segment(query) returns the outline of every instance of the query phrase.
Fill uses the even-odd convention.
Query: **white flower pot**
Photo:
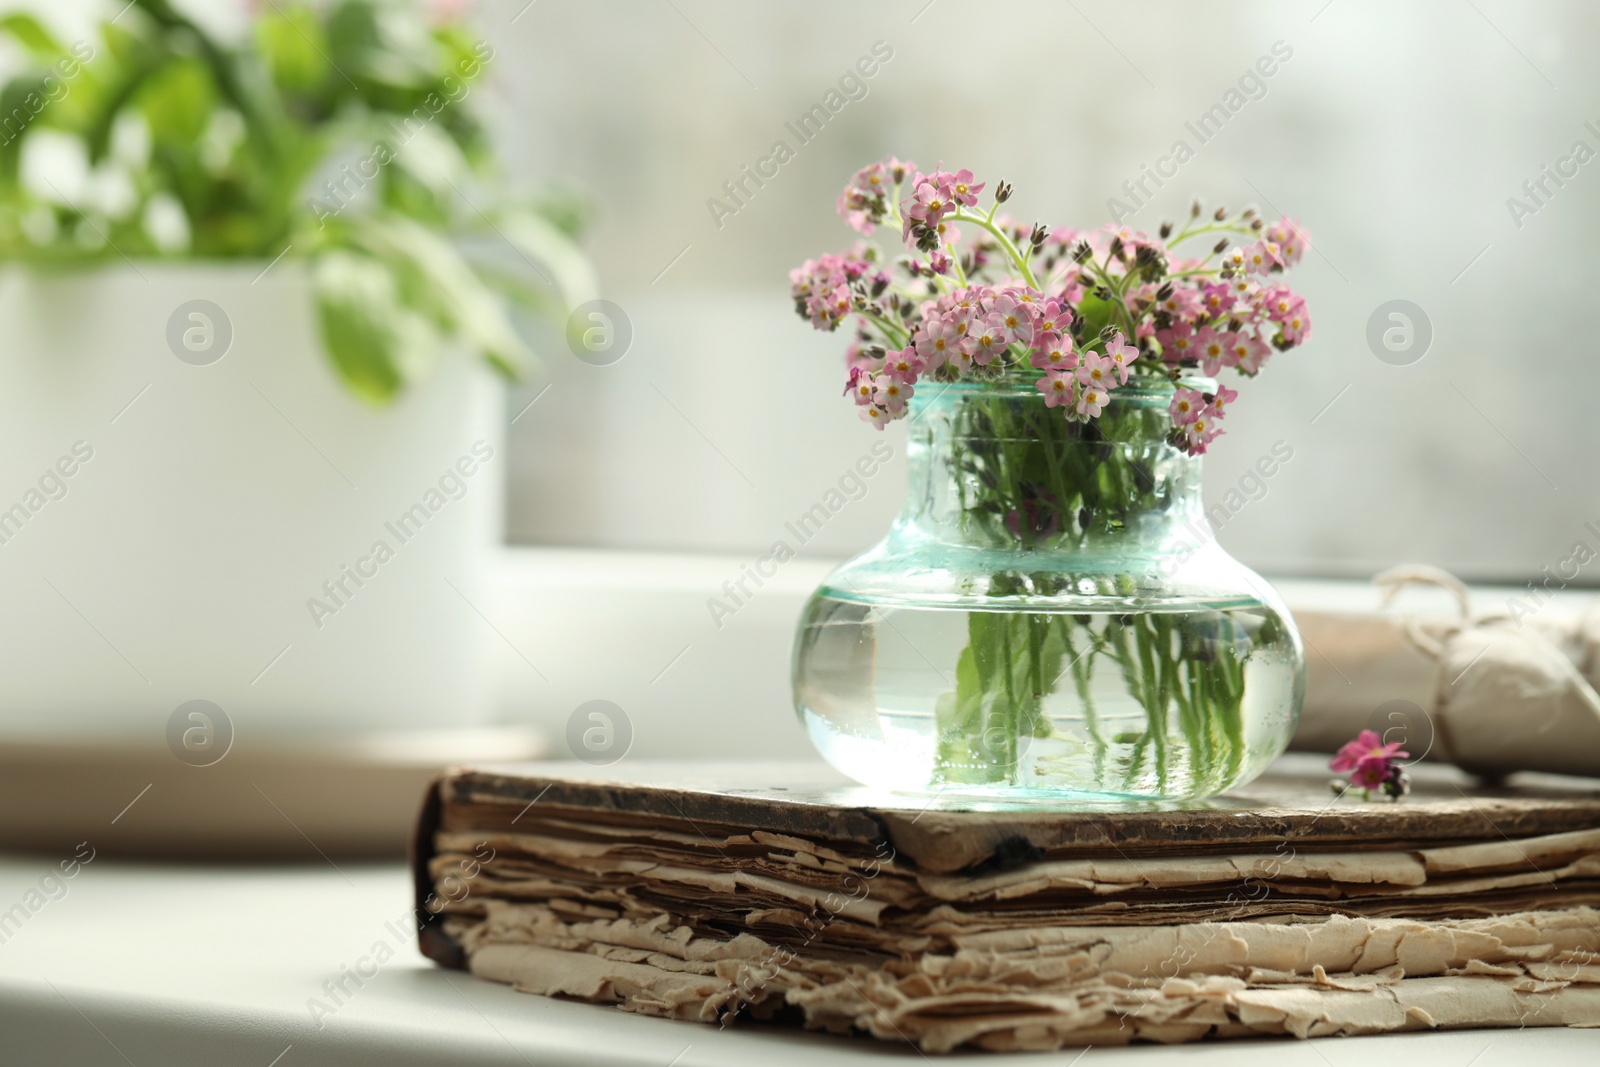
[[[504,460],[501,393],[489,372],[461,354],[445,355],[431,378],[388,409],[358,401],[336,379],[320,345],[306,275],[289,260],[274,264],[130,264],[93,272],[45,275],[7,267],[0,282],[0,729],[13,733],[161,735],[178,704],[201,698],[222,707],[240,737],[328,735],[483,722],[490,704],[478,656],[492,635],[483,573],[501,529]],[[196,299],[222,308],[225,323],[179,316],[168,344],[173,311]],[[231,325],[232,338],[220,360],[212,358]]]

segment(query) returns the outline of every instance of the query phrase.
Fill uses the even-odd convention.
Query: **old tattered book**
[[[538,994],[617,1004],[626,1010],[727,1026],[748,1018],[915,1043],[927,1053],[967,1046],[999,1050],[1273,1034],[1304,1036],[1468,1027],[1600,1026],[1600,782],[1542,777],[1488,790],[1450,769],[1417,768],[1415,793],[1396,804],[1333,797],[1320,761],[1288,759],[1241,794],[1200,805],[1058,809],[871,793],[816,764],[538,764],[453,770],[429,791],[414,844],[422,949],[437,962]]]

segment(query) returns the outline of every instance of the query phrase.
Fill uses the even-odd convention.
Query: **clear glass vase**
[[[1171,383],[1134,380],[1116,390],[1098,420],[1070,421],[1030,385],[928,382],[917,391],[908,420],[908,491],[902,512],[883,542],[834,571],[807,603],[792,654],[795,706],[817,749],[838,769],[869,786],[905,791],[974,793],[992,797],[1193,799],[1215,795],[1253,778],[1284,750],[1297,723],[1305,683],[1301,642],[1288,612],[1264,580],[1226,554],[1214,541],[1201,502],[1200,459],[1169,443]]]

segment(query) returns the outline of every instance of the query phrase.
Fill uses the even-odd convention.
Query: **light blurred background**
[[[842,338],[816,334],[792,314],[787,269],[854,236],[833,212],[836,193],[854,169],[887,153],[1014,183],[1016,216],[1084,228],[1108,220],[1108,201],[1183,139],[1195,154],[1129,221],[1152,232],[1192,200],[1297,216],[1315,248],[1292,281],[1313,310],[1315,338],[1246,385],[1207,461],[1207,497],[1218,501],[1280,440],[1294,458],[1218,531],[1223,546],[1272,578],[1364,578],[1396,562],[1434,562],[1469,580],[1519,585],[1566,557],[1600,515],[1592,409],[1600,375],[1590,350],[1600,164],[1585,164],[1534,213],[1515,219],[1507,201],[1581,142],[1600,150],[1600,69],[1591,62],[1600,10],[1578,0],[1492,0],[1137,3],[739,3],[714,0],[484,0],[470,16],[495,53],[484,103],[514,178],[572,189],[591,205],[586,240],[604,292],[630,321],[633,340],[621,361],[599,367],[574,358],[557,329],[527,323],[543,362],[503,398],[504,553],[469,610],[422,567],[340,620],[354,631],[422,598],[432,630],[392,657],[410,668],[464,632],[481,645],[487,694],[451,704],[456,682],[429,690],[405,720],[536,723],[560,752],[568,719],[585,700],[611,699],[629,715],[633,755],[807,754],[787,700],[788,638],[801,600],[829,564],[876,541],[899,506],[904,471],[893,461],[736,617],[716,627],[705,604],[828,490],[877,439],[840,395]],[[199,695],[268,718],[319,718],[292,694],[338,688],[327,715],[383,724],[383,701],[361,710],[361,687],[383,680],[385,655],[341,659],[305,624],[302,587],[258,594],[282,620],[261,630],[226,681],[181,656],[161,656],[165,634],[135,611],[100,625],[133,663],[163,662],[141,686],[79,624],[118,574],[103,567],[77,586],[79,615],[6,613],[5,644],[77,648],[86,670],[107,672],[95,707],[155,729],[181,699]],[[1393,299],[1420,306],[1433,335],[1425,355],[1403,366],[1380,360],[1366,339],[1374,311]],[[789,127],[876,46],[893,54],[813,140],[800,144]],[[0,440],[16,457],[16,490],[78,430],[18,429],[0,395]],[[720,225],[706,203],[782,140],[796,156]],[[1204,145],[1188,127],[1276,51],[1276,69]],[[27,6],[74,38],[107,8],[76,1]],[[181,3],[213,26],[242,30],[253,6],[230,0]],[[0,550],[0,568],[37,566],[15,545]],[[391,516],[415,490],[398,489],[369,513]],[[248,679],[284,643],[293,650],[259,683]],[[317,466],[283,440],[278,461]],[[1600,569],[1585,568],[1572,586],[1593,586]]]
[[[1294,446],[1294,461],[1219,537],[1240,558],[1270,572],[1364,577],[1399,560],[1428,560],[1475,579],[1524,580],[1563,556],[1599,511],[1593,472],[1600,445],[1581,431],[1600,375],[1586,344],[1587,288],[1594,276],[1597,179],[1586,166],[1536,214],[1515,225],[1505,201],[1582,139],[1598,150],[1597,69],[1586,61],[1600,13],[1582,3],[1389,3],[995,4],[978,11],[956,3],[756,5],[703,3],[568,4],[542,0],[503,32],[524,61],[505,73],[514,149],[528,170],[593,189],[600,210],[591,245],[609,290],[638,324],[629,358],[611,369],[556,363],[549,411],[517,432],[509,531],[517,542],[753,552],[769,542],[778,520],[813,500],[871,439],[836,397],[837,342],[804,329],[783,299],[786,270],[807,256],[847,246],[852,235],[832,211],[837,190],[855,167],[889,152],[929,165],[941,160],[1015,183],[1018,217],[1086,227],[1107,218],[1107,200],[1183,138],[1197,153],[1131,222],[1149,230],[1185,211],[1191,198],[1295,214],[1317,249],[1292,280],[1314,309],[1315,341],[1248,385],[1207,465],[1208,490],[1224,491],[1278,438]],[[878,39],[895,49],[861,101],[852,103],[719,230],[704,203],[777,140]],[[1434,326],[1431,351],[1411,367],[1382,364],[1364,341],[1369,314],[1391,298],[1420,304]],[[1204,146],[1187,128],[1278,41],[1293,51],[1265,87]],[[833,523],[809,550],[844,555],[874,540],[898,504],[887,482]],[[654,382],[755,484],[746,484],[651,387]],[[487,6],[487,24],[521,3]]]

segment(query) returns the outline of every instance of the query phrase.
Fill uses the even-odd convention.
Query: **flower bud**
[[[1190,216],[1193,218],[1198,217],[1202,211],[1202,204],[1198,198],[1192,202],[1190,209]]]
[[[1219,206],[1213,214],[1213,219],[1218,222],[1225,221],[1227,214],[1225,207]]]
[[[1226,238],[1222,238],[1214,247],[1213,254],[1220,254],[1229,246],[1229,240]]]
[[[1010,197],[1013,190],[1013,186],[1009,185],[1003,180],[998,182],[995,194],[996,203],[1005,203]]]
[[[1164,240],[1169,238],[1174,228],[1172,222],[1163,222],[1158,230],[1160,238]]]

